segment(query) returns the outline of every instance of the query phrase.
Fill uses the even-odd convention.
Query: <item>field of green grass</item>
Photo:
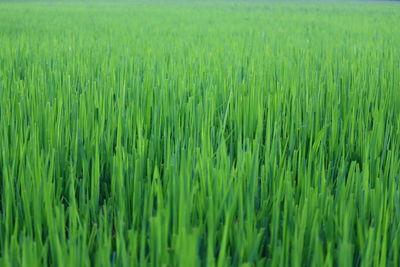
[[[400,266],[400,5],[395,3],[331,2],[327,3],[215,2],[123,2],[121,3],[0,3],[0,266],[156,266],[247,266]]]

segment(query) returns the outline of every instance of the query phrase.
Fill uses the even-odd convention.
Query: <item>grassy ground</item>
[[[0,4],[0,266],[265,266],[399,266],[400,257],[400,6],[393,3],[308,3],[228,2],[100,3],[67,3]]]

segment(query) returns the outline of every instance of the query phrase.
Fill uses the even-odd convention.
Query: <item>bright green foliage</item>
[[[234,266],[399,266],[400,261],[400,5],[393,3],[289,3],[250,2],[210,3],[194,2],[142,3],[42,3],[0,4],[0,266]]]

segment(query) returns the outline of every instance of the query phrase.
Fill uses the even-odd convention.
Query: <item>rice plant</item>
[[[400,7],[397,3],[325,2],[161,2],[38,2],[0,3],[0,266],[295,266],[400,266]]]

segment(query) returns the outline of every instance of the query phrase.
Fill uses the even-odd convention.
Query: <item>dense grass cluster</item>
[[[0,266],[219,266],[395,266],[400,264],[400,59],[400,6],[393,3],[200,3],[153,3],[0,4]]]

